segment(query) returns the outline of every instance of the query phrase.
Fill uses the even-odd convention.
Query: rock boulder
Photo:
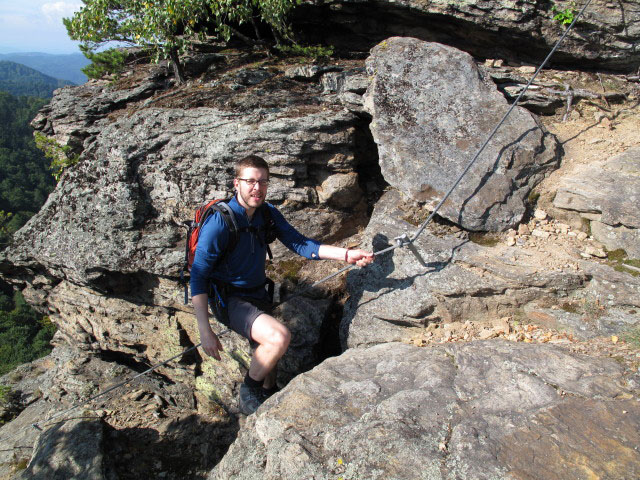
[[[365,96],[365,108],[373,117],[371,130],[379,149],[380,164],[384,177],[390,184],[421,202],[426,202],[433,207],[443,198],[509,109],[507,101],[478,68],[470,55],[450,47],[409,38],[389,38],[375,47],[366,63],[371,82]],[[552,169],[558,166],[558,146],[554,137],[545,131],[528,111],[516,107],[438,213],[467,229],[479,231],[501,231],[517,225],[525,213],[525,202],[532,188]]]

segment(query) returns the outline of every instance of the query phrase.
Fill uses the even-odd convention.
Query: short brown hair
[[[243,169],[248,168],[252,168],[263,169],[267,171],[267,174],[269,174],[269,166],[266,161],[262,158],[256,155],[249,155],[237,161],[235,165],[235,174],[237,178],[241,175]]]

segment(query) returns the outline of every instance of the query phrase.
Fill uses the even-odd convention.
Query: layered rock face
[[[80,165],[68,172],[41,212],[15,240],[19,246],[10,253],[15,264],[37,255],[39,261],[58,275],[82,284],[99,284],[108,280],[108,272],[128,273],[143,272],[165,276],[176,275],[182,258],[177,245],[183,237],[182,221],[189,218],[195,208],[206,199],[230,196],[234,160],[255,152],[261,153],[272,166],[272,182],[269,193],[270,201],[281,206],[295,225],[305,225],[305,233],[318,238],[331,237],[344,226],[347,214],[328,205],[354,209],[362,197],[340,193],[353,190],[353,180],[345,182],[344,176],[357,180],[354,137],[356,118],[340,106],[321,99],[317,87],[290,82],[299,88],[298,97],[291,88],[284,97],[287,79],[273,79],[277,73],[251,69],[230,75],[215,85],[204,85],[195,93],[175,92],[167,98],[154,98],[142,104],[133,104],[140,97],[93,85],[59,93],[50,108],[56,114],[46,118],[38,117],[34,124],[63,144],[74,145],[82,152]],[[190,101],[212,105],[186,109],[177,107]],[[325,183],[331,192],[318,195],[315,187]],[[230,91],[232,87],[239,89],[227,98],[217,90]],[[312,207],[313,211],[296,214],[302,207]],[[174,102],[166,108],[162,102]]]
[[[313,41],[335,45],[345,50],[366,52],[383,39],[396,35],[416,37],[426,41],[444,43],[484,58],[501,58],[540,63],[567,27],[553,18],[560,11],[567,11],[571,20],[584,4],[544,3],[533,1],[513,2],[485,0],[480,1],[454,0],[427,2],[419,0],[374,1],[360,0],[305,0],[296,18],[301,30]],[[552,64],[563,66],[607,68],[631,72],[636,69],[640,60],[637,44],[640,37],[640,6],[637,0],[627,0],[617,3],[600,0],[593,0],[553,57]]]
[[[262,155],[272,166],[268,200],[279,206],[291,223],[307,235],[327,241],[353,233],[365,220],[364,188],[359,187],[359,171],[365,171],[363,183],[372,178],[370,164],[376,157],[363,158],[359,140],[364,121],[344,107],[338,95],[305,77],[295,80],[285,74],[287,67],[246,67],[220,56],[205,58],[209,70],[194,84],[168,90],[171,84],[163,67],[143,66],[111,87],[102,81],[58,91],[51,104],[33,121],[36,128],[80,155],[80,163],[67,170],[41,211],[16,235],[14,245],[3,253],[2,270],[25,290],[25,296],[46,310],[60,327],[60,336],[81,348],[116,353],[133,362],[162,360],[198,342],[190,306],[183,305],[183,290],[176,282],[184,260],[185,229],[182,222],[191,218],[196,207],[206,199],[230,197],[234,160],[254,152]],[[222,365],[195,357],[184,360],[184,367],[168,374],[196,385],[203,398],[233,403],[235,383],[242,378],[248,357],[247,342],[229,333],[228,352]],[[309,342],[300,342],[299,357],[290,356],[283,370],[286,379],[311,366],[318,359],[308,351],[318,338],[313,329],[298,327],[309,335]],[[322,314],[314,322],[316,330],[322,325]],[[283,255],[283,247],[275,248],[276,257]],[[295,324],[295,307],[289,307],[292,320]]]
[[[544,269],[537,258],[529,258],[514,248],[488,249],[470,241],[463,235],[438,235],[426,230],[413,244],[412,248],[397,249],[388,255],[381,256],[375,264],[364,271],[350,272],[348,282],[351,295],[346,305],[341,327],[342,347],[357,347],[392,341],[407,341],[430,323],[470,320],[489,316],[496,317],[506,315],[537,298],[567,294],[585,285],[588,277],[582,272],[567,268],[557,271]],[[371,248],[377,251],[394,244],[394,239],[406,233],[411,235],[416,227],[407,221],[408,212],[402,210],[402,197],[396,192],[388,192],[378,203],[367,229]]]
[[[365,108],[373,117],[371,130],[378,146],[382,173],[390,184],[418,201],[428,203],[433,209],[455,185],[455,179],[464,172],[509,109],[507,101],[477,68],[471,56],[450,47],[406,38],[391,38],[376,46],[367,60],[367,71],[372,80],[365,96]],[[524,109],[516,107],[502,125],[439,211],[440,215],[469,230],[502,231],[520,223],[526,209],[526,198],[531,190],[559,161],[557,141],[538,125],[532,115]]]

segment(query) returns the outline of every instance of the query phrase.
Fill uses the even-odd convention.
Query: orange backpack
[[[190,271],[193,264],[201,229],[207,219],[216,212],[220,213],[229,231],[229,240],[226,248],[220,255],[218,259],[218,264],[220,264],[228,254],[234,250],[237,245],[241,231],[251,231],[256,230],[252,227],[239,228],[233,211],[228,204],[231,199],[215,199],[204,203],[196,211],[193,220],[185,221],[184,224],[187,228],[187,235],[185,247],[185,259],[183,267],[180,273],[180,283],[184,285],[185,297],[185,305],[188,304],[188,288],[189,278],[187,275]],[[267,251],[270,259],[272,254],[268,244],[272,243],[276,238],[276,227],[268,207],[263,204],[259,209],[262,213],[264,220],[265,239],[267,244]]]

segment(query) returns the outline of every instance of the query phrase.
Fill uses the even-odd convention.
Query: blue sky
[[[69,17],[84,4],[78,0],[0,0],[0,53],[27,52],[39,52],[60,54],[67,53],[79,53],[78,42],[74,42],[69,39],[62,21],[62,17]]]

